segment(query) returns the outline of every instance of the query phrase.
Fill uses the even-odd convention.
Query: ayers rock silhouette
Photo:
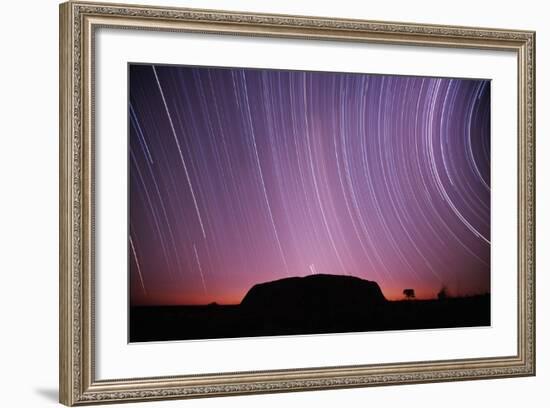
[[[374,282],[351,276],[322,274],[317,274],[304,277],[292,277],[254,285],[243,298],[241,306],[252,309],[268,311],[273,310],[313,310],[317,311],[330,310],[359,310],[383,304],[386,300],[378,284]]]

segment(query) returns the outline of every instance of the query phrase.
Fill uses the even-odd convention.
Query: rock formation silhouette
[[[304,277],[292,277],[254,285],[243,298],[241,305],[245,307],[260,310],[278,309],[283,310],[291,309],[308,310],[324,310],[329,309],[334,310],[366,308],[386,302],[386,300],[378,284],[374,282],[351,276],[317,274]]]

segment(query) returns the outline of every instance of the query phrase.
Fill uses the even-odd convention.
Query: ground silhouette
[[[391,301],[386,300],[379,286],[376,282],[349,276],[319,274],[305,277],[293,277],[254,285],[244,297],[240,305],[219,305],[215,303],[203,306],[136,306],[130,308],[130,342],[266,336],[374,331],[483,326],[490,326],[490,296],[486,295],[453,298],[446,296],[431,300],[413,300]]]

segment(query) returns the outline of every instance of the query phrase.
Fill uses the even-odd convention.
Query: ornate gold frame
[[[525,31],[307,17],[241,13],[235,12],[76,2],[60,4],[60,401],[66,405],[291,391],[535,375],[535,32]],[[94,373],[94,332],[93,155],[94,126],[93,117],[93,53],[95,28],[106,26],[124,28],[346,41],[360,41],[402,45],[406,44],[513,51],[517,54],[518,72],[518,271],[518,347],[516,356],[390,364],[313,368],[255,372],[126,379],[96,380]]]

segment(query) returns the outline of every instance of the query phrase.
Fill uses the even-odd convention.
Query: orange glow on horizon
[[[184,295],[176,292],[172,293],[150,293],[146,302],[135,304],[137,306],[195,306],[208,305],[214,303],[221,305],[239,305],[250,288],[241,290],[236,289],[230,292],[224,293],[220,292],[207,294],[203,293],[188,294]],[[402,291],[407,288],[413,289],[415,293],[414,299],[419,300],[424,300],[437,299],[437,295],[443,286],[416,286],[412,285],[408,286],[384,286],[379,284],[381,290],[383,294],[388,301],[394,301],[407,300]],[[452,296],[463,296],[466,294],[454,293],[452,288],[448,288],[448,293]]]

